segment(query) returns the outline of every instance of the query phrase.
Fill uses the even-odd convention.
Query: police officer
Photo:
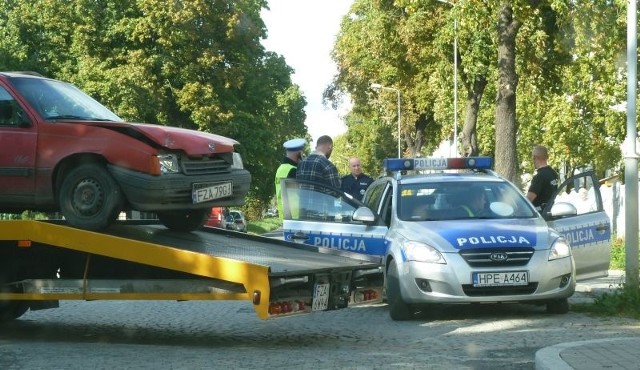
[[[350,174],[342,177],[341,182],[341,189],[345,192],[351,195],[358,200],[362,200],[364,194],[369,185],[373,182],[372,178],[362,172],[362,167],[360,159],[356,157],[349,158],[349,164]]]
[[[541,209],[550,199],[552,195],[556,190],[559,182],[559,177],[556,171],[548,165],[548,152],[546,147],[539,145],[535,145],[532,151],[532,158],[536,171],[532,179],[530,186],[526,195],[534,206]]]
[[[283,209],[280,183],[283,178],[296,178],[297,163],[302,159],[302,152],[306,143],[304,139],[300,138],[297,138],[286,141],[283,145],[286,151],[286,156],[282,159],[282,163],[278,168],[275,175],[275,183],[276,197],[278,209],[278,214],[281,220],[283,219]]]

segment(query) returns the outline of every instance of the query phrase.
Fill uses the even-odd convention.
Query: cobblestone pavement
[[[62,302],[58,309],[29,312],[19,320],[0,326],[0,369],[211,369],[218,368],[259,369],[280,367],[311,369],[534,369],[536,350],[559,343],[603,338],[640,336],[640,321],[620,318],[600,318],[572,312],[565,315],[547,315],[542,307],[523,305],[494,305],[454,306],[408,322],[392,322],[385,304],[265,321],[259,320],[249,302],[164,302],[108,301],[82,302]]]

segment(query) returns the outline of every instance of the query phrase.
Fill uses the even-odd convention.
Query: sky
[[[268,38],[262,42],[266,49],[284,56],[288,65],[294,70],[293,83],[299,85],[307,101],[305,110],[307,118],[305,123],[314,142],[309,145],[313,148],[318,137],[327,134],[334,138],[347,130],[341,118],[347,113],[348,107],[343,107],[337,110],[324,106],[322,102],[322,93],[331,82],[333,77],[337,72],[336,65],[332,62],[330,54],[343,17],[348,11],[353,1],[349,0],[269,0],[269,10],[263,10],[261,16],[267,27]]]

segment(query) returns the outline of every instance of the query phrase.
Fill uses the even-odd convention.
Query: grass
[[[595,299],[594,303],[590,304],[584,304],[572,305],[572,311],[581,312],[586,312],[603,316],[609,316],[628,317],[636,319],[640,319],[640,287],[625,286],[621,289],[616,290],[611,293],[605,293]],[[619,270],[625,270],[625,244],[624,239],[618,238],[614,238],[612,242],[610,269]]]
[[[248,222],[247,228],[247,232],[260,235],[277,229],[282,227],[282,221],[277,217],[272,217],[268,218],[264,218],[261,220]]]
[[[620,238],[613,238],[612,243],[611,256],[610,269],[615,270],[625,270],[625,246],[624,239]]]

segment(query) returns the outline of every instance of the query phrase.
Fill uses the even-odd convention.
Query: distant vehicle
[[[247,224],[244,216],[242,212],[237,210],[230,210],[227,217],[226,228],[229,229],[241,232],[247,232]]]
[[[206,222],[205,221],[205,226],[221,228],[225,229],[227,224],[226,217],[228,215],[228,211],[226,207],[213,207]]]
[[[278,212],[277,209],[269,208],[271,209],[268,209],[265,215],[268,217],[276,217],[278,216]]]
[[[27,209],[46,212],[61,211],[68,223],[75,227],[92,230],[104,229],[114,221],[122,211],[133,210],[156,213],[160,221],[169,228],[181,231],[192,231],[203,225],[213,206],[229,206],[242,205],[250,186],[251,176],[244,168],[240,154],[235,151],[236,141],[222,136],[175,127],[125,122],[98,102],[71,84],[29,73],[0,71],[0,212],[17,213]]]
[[[390,174],[377,180],[367,189],[362,202],[353,199],[340,190],[313,183],[287,179],[282,182],[284,240],[379,256],[385,276],[385,285],[390,315],[393,320],[409,319],[417,309],[428,310],[429,305],[467,303],[520,303],[545,304],[549,313],[565,313],[569,310],[568,299],[574,292],[576,280],[607,275],[610,261],[611,233],[610,221],[603,208],[598,182],[593,171],[573,176],[560,185],[553,200],[538,212],[516,186],[491,171],[492,159],[488,157],[385,159],[385,170]],[[585,213],[578,212],[575,206],[562,200],[568,188],[582,186],[593,193],[593,203]]]

